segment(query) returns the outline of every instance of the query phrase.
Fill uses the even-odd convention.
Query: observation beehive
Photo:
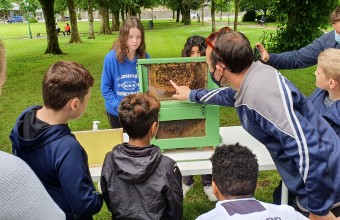
[[[159,129],[157,135],[152,141],[153,144],[158,145],[161,149],[188,148],[197,148],[211,146],[216,147],[219,143],[219,107],[214,105],[204,105],[195,103],[188,101],[180,101],[172,98],[172,95],[175,94],[175,90],[170,83],[170,79],[178,85],[183,85],[187,86],[191,89],[197,89],[201,88],[210,89],[215,88],[214,83],[210,79],[208,67],[205,61],[205,57],[199,57],[193,58],[190,57],[186,58],[173,58],[151,59],[138,59],[137,71],[139,78],[139,82],[140,92],[152,94],[161,102],[161,108],[159,122]]]

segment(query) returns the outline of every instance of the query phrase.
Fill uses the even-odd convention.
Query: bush
[[[38,20],[35,18],[29,18],[29,22],[32,23],[38,23]]]
[[[242,21],[246,22],[247,21],[255,21],[256,17],[256,12],[254,11],[246,11],[246,12],[243,16]]]

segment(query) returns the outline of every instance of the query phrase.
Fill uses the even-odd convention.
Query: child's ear
[[[214,181],[213,179],[212,181],[212,185],[213,193],[218,199],[219,191],[219,190],[217,186]]]
[[[74,98],[70,100],[70,106],[71,110],[76,111],[77,111],[78,107],[79,107],[80,101],[78,98]]]
[[[151,127],[151,130],[152,138],[157,134],[158,130],[158,122],[154,122]]]
[[[329,88],[333,89],[339,86],[339,82],[335,81],[337,80],[331,79],[329,81]]]

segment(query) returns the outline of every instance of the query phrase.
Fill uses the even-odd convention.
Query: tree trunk
[[[125,16],[124,9],[121,9],[121,18],[123,22],[125,20]]]
[[[183,5],[182,8],[182,21],[184,25],[190,25],[191,23],[190,13],[190,9],[187,5]]]
[[[94,30],[93,21],[94,23],[93,12],[93,4],[92,0],[89,0],[88,3],[88,11],[87,9],[88,14],[89,28],[89,34],[88,39],[95,39]]]
[[[40,3],[42,8],[45,21],[45,24],[47,36],[47,49],[45,50],[45,54],[63,54],[63,53],[59,46],[58,38],[55,26],[54,11],[54,0],[39,0]]]
[[[100,6],[101,16],[102,14],[102,19],[101,34],[108,35],[112,33],[110,29],[109,22],[109,11],[108,7],[104,6]]]
[[[212,28],[212,32],[215,32],[216,30],[215,14],[216,9],[215,5],[215,1],[213,0],[211,2],[211,18]]]
[[[67,0],[67,6],[69,10],[70,18],[71,33],[70,34],[71,36],[69,41],[70,45],[72,43],[80,43],[82,42],[79,36],[77,24],[77,17],[76,10],[74,2],[74,0]]]
[[[240,0],[235,0],[235,11],[234,26],[234,31],[237,31],[238,17],[239,10],[240,6]]]
[[[176,22],[179,22],[180,12],[181,12],[180,8],[178,9],[177,10]]]
[[[202,28],[204,25],[204,15],[205,17],[204,12],[204,6],[202,4]]]
[[[113,22],[114,20],[113,26],[113,30],[115,31],[119,31],[120,24],[119,15],[119,11],[115,11],[113,14],[114,19]]]
[[[172,14],[172,19],[175,19],[175,11],[173,9]]]

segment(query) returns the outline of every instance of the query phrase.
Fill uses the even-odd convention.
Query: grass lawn
[[[87,40],[88,22],[78,22],[78,27],[83,43],[79,44],[68,44],[68,37],[60,36],[59,41],[61,49],[65,54],[57,56],[43,54],[46,48],[45,28],[44,23],[36,23],[30,24],[34,39],[28,39],[27,24],[0,24],[0,38],[4,41],[7,51],[7,80],[4,86],[2,96],[0,96],[0,113],[1,117],[0,130],[0,150],[11,152],[11,145],[8,136],[20,112],[29,106],[42,104],[41,85],[42,78],[47,69],[58,60],[70,60],[79,62],[89,69],[95,79],[95,84],[92,90],[92,95],[87,109],[82,118],[76,121],[71,121],[69,124],[72,130],[92,130],[92,121],[97,120],[101,122],[98,128],[103,129],[109,128],[103,101],[100,90],[100,81],[104,56],[109,52],[113,42],[117,37],[117,31],[110,35],[96,35],[96,39]],[[211,27],[208,23],[203,26],[195,22],[190,26],[184,26],[180,23],[176,23],[172,20],[154,20],[154,29],[148,30],[148,21],[143,21],[145,29],[147,50],[152,58],[180,57],[182,48],[187,38],[192,35],[198,35],[207,36],[211,31]],[[208,201],[203,192],[202,185],[199,177],[195,177],[195,183],[194,190],[190,191],[184,203],[184,219],[193,219],[199,215],[213,208],[214,204]],[[309,95],[315,89],[314,76],[315,67],[305,69],[286,71],[281,72],[298,86],[305,95]],[[272,198],[271,194],[280,179],[276,171],[263,171],[260,175],[256,197],[264,201],[271,202]],[[249,39],[252,45],[256,43],[263,32],[263,26],[252,24],[242,25],[238,27]],[[220,126],[240,125],[234,109],[221,107]],[[96,215],[94,219],[110,219],[110,214],[104,205],[101,211]],[[226,25],[226,21],[217,22],[217,29]],[[58,24],[62,30],[66,22],[59,22]],[[95,31],[99,30],[100,24],[95,22]],[[42,38],[35,38],[36,33],[41,33]]]

